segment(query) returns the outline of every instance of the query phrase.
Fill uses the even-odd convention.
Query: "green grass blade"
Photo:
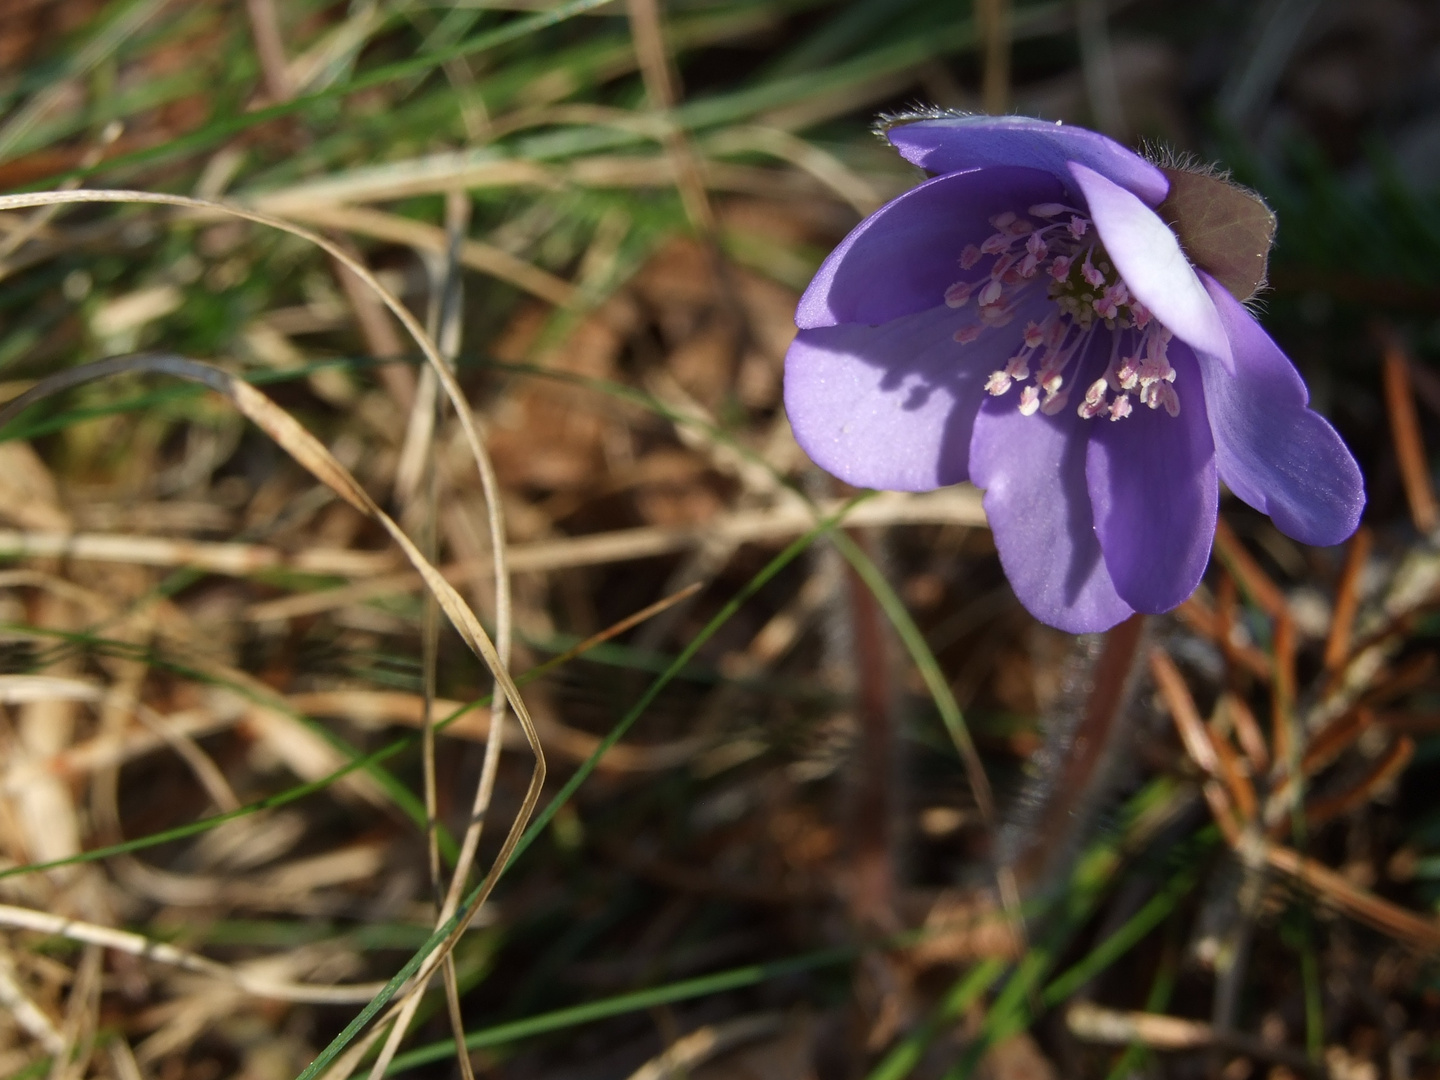
[[[828,949],[784,960],[745,966],[549,1012],[469,1033],[464,1041],[469,1050],[495,1046],[605,1018],[741,988],[813,969],[842,964],[854,959],[861,950],[854,946]],[[453,1055],[455,1048],[453,1040],[437,1042],[396,1057],[385,1075],[394,1075]]]
[[[952,987],[940,1004],[922,1025],[899,1042],[868,1075],[867,1080],[902,1080],[910,1075],[927,1048],[946,1027],[952,1024],[996,982],[1008,967],[1008,961],[992,957],[982,962],[964,974]]]
[[[844,533],[836,533],[833,542],[864,582],[896,630],[925,682],[965,768],[977,804],[986,821],[993,817],[993,801],[988,781],[958,704],[924,636],[899,597],[870,557]]]
[[[552,9],[513,20],[501,26],[425,56],[397,62],[358,75],[346,83],[275,105],[235,115],[211,123],[194,132],[153,147],[114,157],[93,167],[71,169],[17,188],[17,192],[41,190],[72,179],[123,170],[187,152],[202,150],[260,124],[301,112],[317,104],[337,99],[362,90],[434,70],[449,60],[486,51],[555,25],[607,3],[612,0],[570,0]]]
[[[1194,864],[1178,873],[1167,886],[1153,897],[1137,912],[1112,934],[1092,950],[1088,955],[1050,983],[1041,994],[1041,1002],[1050,1008],[1060,1003],[1127,953],[1163,921],[1196,883],[1200,864],[1198,859]]]

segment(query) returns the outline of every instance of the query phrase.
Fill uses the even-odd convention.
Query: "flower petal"
[[[875,325],[936,306],[949,286],[961,278],[959,259],[966,244],[979,243],[995,231],[988,219],[1005,210],[1023,210],[1034,202],[1053,201],[1063,196],[1064,188],[1054,176],[1029,169],[1006,167],[936,177],[896,198],[860,223],[825,260],[798,304],[796,324],[806,329],[849,322]]]
[[[985,489],[984,505],[1004,570],[1020,602],[1039,620],[1069,633],[1098,632],[1112,627],[1134,612],[1117,594],[1096,538],[1085,477],[1086,447],[1091,428],[1069,408],[1054,416],[1021,414],[1014,393],[985,401],[976,417],[970,447],[971,482]]]
[[[1169,182],[1161,170],[1106,136],[1085,129],[1018,116],[967,116],[940,118],[900,124],[887,130],[886,136],[907,160],[932,173],[948,173],[972,168],[999,165],[1025,166],[1050,172],[1069,185],[1068,161],[1080,162],[1156,207],[1168,194]]]
[[[797,441],[817,465],[855,486],[908,491],[928,490],[967,479],[971,425],[983,397],[985,377],[1018,349],[1020,325],[1049,302],[1038,292],[1029,312],[1021,311],[1009,329],[987,331],[968,346],[953,341],[953,331],[964,321],[961,313],[942,306],[873,327],[850,324],[801,330],[786,355],[784,384],[785,406]]]
[[[1098,234],[1129,289],[1175,336],[1198,352],[1217,358],[1228,370],[1234,370],[1230,347],[1214,304],[1182,250],[1171,228],[1154,212],[1129,191],[1082,164],[1072,162],[1070,170],[1085,197]]]
[[[1363,477],[1347,447],[1325,419],[1307,407],[1308,392],[1296,369],[1244,307],[1220,284],[1202,272],[1202,280],[1212,297],[1233,347],[1236,370],[1233,376],[1202,360],[1201,370],[1220,478],[1244,502],[1269,515],[1282,532],[1303,543],[1325,546],[1341,543],[1356,530],[1365,501]]]
[[[1216,526],[1218,490],[1213,443],[1206,414],[1198,364],[1188,348],[1172,345],[1169,357],[1177,376],[1174,386],[1182,404],[1179,417],[1172,417],[1163,409],[1136,408],[1130,416],[1117,422],[1093,420],[1086,462],[1086,476],[1100,545],[1117,593],[1138,612],[1157,613],[1174,609],[1195,590],[1208,561]]]

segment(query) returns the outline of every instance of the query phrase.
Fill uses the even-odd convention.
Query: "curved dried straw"
[[[486,877],[449,935],[424,959],[409,985],[422,988],[486,900],[510,858],[540,798],[546,771],[544,754],[536,727],[497,649],[469,606],[401,529],[315,437],[257,389],[216,368],[171,354],[103,361],[47,379],[0,410],[0,425],[39,398],[79,382],[126,370],[155,370],[198,381],[224,394],[307,469],[353,507],[382,525],[420,575],[467,646],[486,663],[521,725],[535,762],[523,802]],[[327,237],[278,217],[217,201],[145,191],[83,189],[0,196],[0,211],[60,205],[102,203],[160,205],[227,215],[279,230],[314,244],[349,269],[379,297],[419,346],[454,409],[483,483],[495,562],[497,611],[502,622],[508,625],[509,579],[505,556],[505,534],[497,479],[463,392],[425,329],[364,265]],[[499,738],[499,725],[492,726],[491,738]]]
[[[223,964],[198,954],[130,932],[22,907],[0,904],[0,925],[63,937],[69,940],[97,945],[226,981],[247,992],[267,998],[298,1003],[331,1004],[357,1003],[369,1000],[385,984],[379,983],[325,985],[300,983],[274,979]]]

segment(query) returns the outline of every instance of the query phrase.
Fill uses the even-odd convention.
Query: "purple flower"
[[[859,224],[825,261],[798,305],[798,335],[786,358],[785,403],[798,441],[819,465],[856,486],[917,491],[968,480],[980,487],[1004,570],[1023,604],[1043,622],[1071,632],[1099,631],[1137,612],[1166,612],[1186,600],[1201,578],[1213,543],[1220,481],[1297,541],[1317,545],[1338,544],[1355,530],[1365,499],[1356,462],[1328,422],[1307,407],[1309,393],[1294,367],[1221,279],[1247,297],[1262,277],[1273,220],[1256,200],[1266,224],[1259,253],[1229,239],[1234,221],[1221,196],[1200,207],[1192,230],[1167,201],[1187,175],[1163,170],[1097,133],[1023,118],[945,117],[892,127],[887,136],[906,159],[937,175],[886,205]]]

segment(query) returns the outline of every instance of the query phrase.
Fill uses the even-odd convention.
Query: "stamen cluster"
[[[1031,206],[1024,215],[1009,210],[989,219],[995,232],[978,245],[966,245],[958,262],[963,270],[982,270],[975,278],[955,282],[943,293],[946,305],[957,310],[976,300],[977,319],[954,332],[954,340],[966,345],[975,341],[987,330],[1008,325],[1021,305],[1042,285],[1055,307],[1040,321],[1026,324],[1020,349],[986,380],[986,390],[993,396],[1005,395],[1015,383],[1030,380],[1032,362],[1039,366],[1033,383],[1022,388],[1018,401],[1021,414],[1056,414],[1068,404],[1080,363],[1095,332],[1102,326],[1110,334],[1111,356],[1103,376],[1091,382],[1076,410],[1086,420],[1105,415],[1115,422],[1132,414],[1132,397],[1152,409],[1163,407],[1170,416],[1178,416],[1181,407],[1173,385],[1176,375],[1165,354],[1171,335],[1130,292],[1098,238],[1091,220],[1080,210],[1055,202]]]

